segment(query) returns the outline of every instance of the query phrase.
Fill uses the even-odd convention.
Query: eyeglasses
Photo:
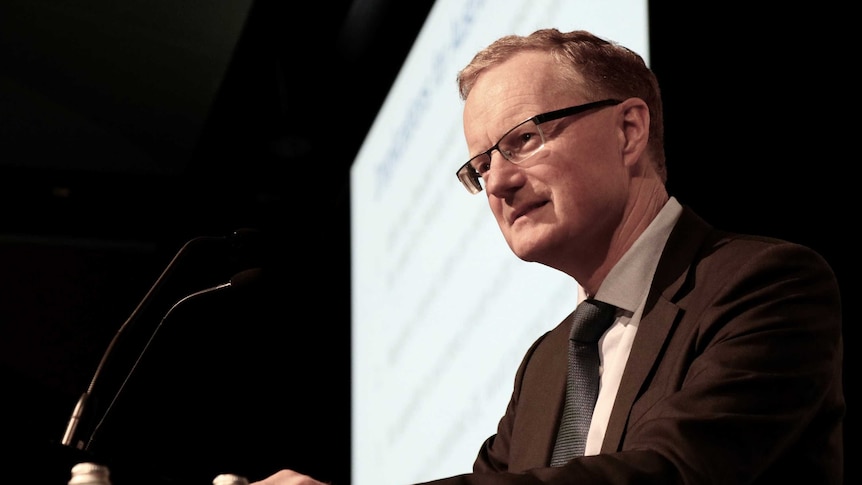
[[[520,123],[504,134],[496,144],[489,149],[473,157],[456,172],[457,177],[463,185],[472,195],[482,191],[484,183],[483,175],[490,169],[492,152],[496,150],[507,160],[515,164],[521,163],[541,150],[544,146],[546,140],[544,134],[539,125],[546,122],[581,113],[594,108],[617,105],[622,101],[614,99],[607,99],[560,109],[536,115]]]

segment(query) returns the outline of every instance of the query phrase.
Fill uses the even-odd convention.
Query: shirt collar
[[[655,272],[665,244],[682,211],[682,206],[674,197],[670,197],[668,201],[642,234],[637,239],[610,271],[595,295],[596,299],[609,303],[629,312],[634,312],[646,296]]]

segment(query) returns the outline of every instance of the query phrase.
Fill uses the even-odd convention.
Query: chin
[[[554,257],[571,245],[560,238],[559,232],[545,231],[534,231],[530,234],[519,234],[526,237],[514,237],[506,241],[514,254],[520,259],[524,261],[545,264],[555,259]]]
[[[527,262],[540,262],[542,252],[540,247],[533,243],[528,244],[522,243],[516,243],[514,244],[510,243],[509,245],[514,254],[520,259]]]

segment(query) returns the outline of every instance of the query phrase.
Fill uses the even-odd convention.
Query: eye
[[[535,150],[537,146],[541,144],[541,137],[536,130],[536,125],[529,120],[512,129],[503,139],[499,145],[501,153],[509,160],[517,159],[523,154]]]
[[[478,175],[482,175],[489,171],[490,167],[491,159],[490,154],[486,153],[477,156],[471,160],[470,165],[474,171]]]
[[[525,131],[519,134],[519,142],[517,146],[517,151],[520,152],[529,151],[535,148],[535,147],[541,140],[541,138],[536,131]]]
[[[487,160],[483,162],[478,164],[477,171],[478,174],[483,175],[490,170],[490,157],[487,157]]]

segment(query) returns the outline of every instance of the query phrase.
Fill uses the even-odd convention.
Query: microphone
[[[229,236],[200,236],[187,241],[177,252],[136,307],[114,335],[102,357],[92,377],[88,387],[76,403],[60,444],[70,446],[74,440],[77,429],[85,415],[90,398],[93,394],[94,388],[122,334],[133,325],[143,311],[155,298],[158,293],[165,285],[167,281],[181,261],[183,261],[192,250],[202,246],[228,243],[231,249],[243,250],[249,245],[249,241],[259,239],[258,231],[254,229],[238,229]],[[84,443],[79,441],[76,447],[80,449]]]
[[[248,288],[255,282],[261,280],[262,268],[251,268],[239,272],[230,278],[228,282],[194,292],[179,299],[168,309],[151,335],[118,389],[113,396],[105,411],[91,433],[84,450],[88,450],[92,443],[97,433],[133,374],[159,331],[165,322],[169,318],[173,311],[184,303],[192,299],[223,290],[233,289],[232,292]]]

